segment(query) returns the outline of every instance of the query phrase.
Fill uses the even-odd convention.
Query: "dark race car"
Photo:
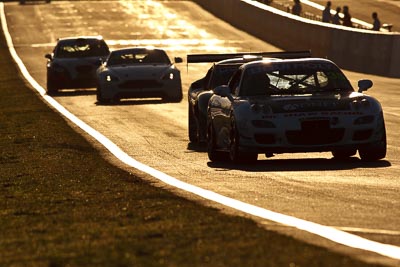
[[[204,77],[192,83],[189,88],[188,93],[188,133],[190,142],[195,143],[202,143],[206,142],[207,124],[207,111],[208,101],[213,94],[213,90],[216,86],[227,84],[232,75],[242,64],[264,58],[274,58],[278,59],[287,58],[309,57],[311,55],[310,51],[291,51],[287,52],[268,52],[216,54],[193,54],[187,55],[187,63],[213,63]]]

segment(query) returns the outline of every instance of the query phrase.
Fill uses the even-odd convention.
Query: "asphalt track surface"
[[[268,159],[260,155],[257,164],[247,165],[218,164],[210,162],[204,149],[190,144],[187,135],[187,88],[191,82],[203,76],[209,64],[193,64],[188,66],[184,63],[178,65],[182,74],[184,93],[184,101],[176,104],[166,104],[157,99],[131,99],[116,105],[100,105],[96,103],[94,90],[66,90],[54,98],[69,111],[114,142],[130,156],[140,162],[187,183],[269,210],[342,230],[373,241],[400,247],[400,202],[399,137],[398,126],[400,109],[398,105],[400,94],[398,87],[400,80],[345,71],[354,87],[359,79],[368,77],[374,81],[374,86],[369,93],[380,100],[384,109],[388,139],[388,153],[386,159],[372,163],[361,162],[357,156],[343,162],[334,161],[330,153],[281,154]],[[102,35],[113,49],[121,47],[154,45],[165,48],[171,57],[178,56],[184,57],[190,53],[211,53],[253,51],[275,51],[279,49],[234,28],[210,15],[191,2],[185,1],[135,1],[129,2],[103,1],[99,2],[75,2],[29,3],[22,6],[15,3],[6,3],[5,12],[9,31],[18,54],[34,79],[45,89],[46,74],[44,54],[51,52],[57,37],[84,35]],[[373,253],[344,246],[290,227],[267,220],[253,217],[267,228],[295,236],[300,239],[361,258],[367,261],[382,262],[395,266],[400,265],[399,260],[395,260]],[[112,158],[107,151],[103,154],[122,168],[128,167]],[[216,205],[189,194],[177,192],[210,205]],[[231,209],[224,209],[228,212],[248,216]],[[166,186],[161,182],[153,181],[161,186]]]

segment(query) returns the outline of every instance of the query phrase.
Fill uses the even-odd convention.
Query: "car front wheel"
[[[47,90],[46,90],[48,95],[53,95],[57,93],[58,92],[58,88],[55,82],[54,83],[51,79],[47,79]]]
[[[387,150],[387,143],[385,125],[383,122],[382,131],[382,135],[381,140],[375,143],[369,144],[359,148],[359,152],[360,158],[364,161],[376,161],[385,158]]]
[[[103,97],[102,93],[100,88],[98,87],[96,90],[96,99],[98,103],[110,103],[111,101],[111,99],[107,99]]]
[[[256,161],[258,157],[258,153],[246,152],[239,151],[240,137],[234,121],[232,123],[231,130],[230,151],[229,155],[231,160],[235,163],[248,163]]]
[[[211,124],[208,126],[207,143],[207,150],[208,156],[211,161],[224,161],[228,159],[228,154],[227,152],[217,151],[216,146],[216,136],[215,131],[212,125]]]

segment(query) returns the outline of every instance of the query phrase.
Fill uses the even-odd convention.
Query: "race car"
[[[188,129],[189,141],[193,143],[199,143],[201,144],[206,142],[207,124],[207,112],[208,102],[213,93],[213,89],[217,86],[227,84],[233,73],[243,64],[252,61],[259,60],[263,58],[289,58],[310,57],[311,53],[310,51],[288,51],[286,52],[249,52],[222,54],[193,54],[187,55],[187,64],[192,63],[213,63],[204,77],[192,83],[188,90]]]
[[[102,103],[117,102],[123,98],[152,98],[157,97],[169,102],[180,102],[183,96],[182,94],[181,77],[180,72],[174,64],[183,62],[181,57],[175,57],[173,64],[164,50],[158,49],[134,47],[135,48],[125,48],[112,51],[106,61],[101,65],[97,71],[97,102]]]
[[[362,93],[374,85],[371,80],[359,80],[357,93],[339,67],[330,60],[318,58],[304,58],[302,59],[288,59],[276,61],[264,60],[243,64],[231,78],[228,84],[217,87],[209,101],[207,123],[207,144],[208,156],[211,161],[230,160],[234,162],[247,162],[256,161],[259,154],[265,154],[268,158],[278,153],[313,152],[331,152],[336,159],[344,159],[356,155],[357,150],[361,159],[367,161],[375,161],[386,157],[387,144],[384,117],[381,104],[373,97]]]
[[[22,5],[26,4],[28,2],[38,1],[36,0],[19,0],[19,4]],[[51,3],[51,0],[42,0],[46,3]]]
[[[59,38],[51,54],[46,54],[44,58],[47,58],[47,93],[52,94],[57,92],[61,89],[86,88],[96,87],[96,71],[102,61],[106,59],[110,52],[107,44],[101,36],[81,36],[77,37]]]

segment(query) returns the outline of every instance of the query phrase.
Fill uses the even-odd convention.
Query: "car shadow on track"
[[[84,96],[95,95],[96,93],[96,91],[88,89],[75,89],[71,90],[67,89],[69,90],[64,90],[52,93],[51,94],[47,93],[49,95],[53,97],[64,96],[62,97],[72,96],[70,97],[79,96]]]
[[[340,160],[332,158],[294,159],[264,159],[251,163],[235,164],[231,162],[208,162],[207,165],[211,168],[221,168],[238,170],[259,172],[278,171],[310,171],[333,170],[347,170],[359,168],[383,168],[390,167],[391,163],[386,160],[382,160],[370,162],[363,161],[356,157],[351,157],[345,160]]]
[[[201,143],[189,142],[187,146],[187,149],[192,151],[199,152],[207,152],[207,147],[205,143]]]
[[[121,105],[119,106],[136,105],[140,105],[159,104],[165,104],[166,102],[162,100],[154,99],[129,99],[127,100],[121,100],[113,102],[105,103],[96,102],[96,105],[101,106],[116,106]]]

